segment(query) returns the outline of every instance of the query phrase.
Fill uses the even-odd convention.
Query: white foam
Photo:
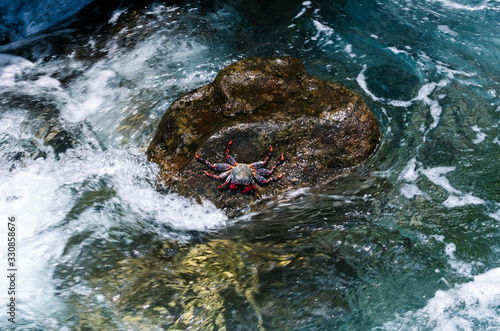
[[[17,84],[16,80],[16,76],[22,73],[26,68],[35,66],[33,65],[35,64],[21,57],[17,56],[4,54],[0,54],[0,86],[14,86]]]
[[[433,112],[432,107],[439,107],[439,104],[435,101],[430,99],[429,96],[435,89],[437,87],[444,87],[449,83],[449,79],[445,79],[438,82],[434,82],[425,84],[418,90],[417,96],[408,101],[394,100],[388,102],[392,105],[402,107],[407,107],[416,101],[422,101],[427,105],[431,106],[431,113]],[[433,114],[433,118],[437,114]]]
[[[471,127],[472,130],[477,133],[477,135],[476,137],[473,141],[474,144],[478,144],[482,142],[486,139],[487,135],[487,134],[483,133],[481,127],[480,129],[477,125],[473,125],[475,126]]]
[[[4,179],[1,184],[0,195],[1,210],[9,210],[19,215],[29,225],[23,232],[22,238],[34,235],[39,229],[59,223],[62,217],[66,216],[74,204],[74,197],[71,193],[71,187],[78,191],[85,190],[80,184],[94,178],[103,178],[108,182],[107,186],[111,187],[123,208],[130,208],[130,211],[156,220],[161,223],[169,223],[173,228],[200,230],[223,225],[226,218],[223,213],[207,202],[200,205],[189,199],[180,197],[175,194],[160,194],[147,182],[155,179],[154,166],[146,163],[142,154],[136,156],[128,152],[116,150],[97,151],[78,149],[66,153],[56,162],[49,158],[29,162],[25,168],[20,168],[10,173],[8,168],[2,170]]]
[[[113,24],[117,22],[119,18],[127,9],[122,9],[118,10],[115,10],[112,15],[110,19],[108,21],[109,24]]]
[[[425,307],[416,311],[410,311],[402,316],[397,316],[394,320],[383,325],[384,330],[456,330],[498,330],[500,327],[500,312],[497,307],[500,301],[500,268],[495,268],[480,275],[474,276],[472,281],[464,284],[458,285],[446,291],[438,290],[433,298],[428,301]]]
[[[289,198],[295,198],[295,197],[308,194],[308,193],[310,189],[309,187],[302,187],[304,188],[300,188],[288,191],[286,194],[286,197]]]
[[[421,169],[420,171],[433,183],[443,188],[450,193],[459,194],[461,192],[452,187],[447,178],[442,175],[444,175],[455,170],[455,167],[434,167],[436,168]]]
[[[130,152],[110,149],[103,151],[79,148],[64,153],[57,162],[50,157],[26,161],[25,166],[10,170],[9,166],[4,164],[0,169],[0,209],[4,218],[6,213],[18,216],[18,243],[20,271],[18,281],[22,290],[17,297],[22,304],[22,310],[31,314],[34,319],[56,316],[55,311],[63,306],[56,295],[52,277],[56,265],[61,262],[62,255],[70,237],[85,232],[94,232],[105,239],[113,231],[138,227],[147,231],[155,231],[161,237],[170,238],[172,229],[205,231],[225,226],[227,217],[209,202],[198,204],[192,200],[173,194],[160,194],[150,182],[155,181],[157,171],[155,166],[147,162],[143,153],[137,155]],[[85,202],[87,197],[103,195],[93,203]],[[0,291],[0,301],[6,302],[6,291]],[[5,261],[5,250],[1,250],[0,260]]]
[[[113,89],[107,85],[109,81],[116,77],[116,72],[107,68],[102,70],[99,66],[95,66],[87,71],[83,77],[72,85],[73,92],[71,92],[75,105],[66,108],[61,112],[61,116],[66,120],[70,122],[80,122],[88,119],[95,113],[107,111],[108,115],[111,113],[110,108],[112,104],[116,104],[117,100],[121,98],[126,98],[127,91],[124,89]]]
[[[375,101],[383,101],[383,99],[381,98],[376,97],[368,88],[366,81],[366,77],[364,74],[367,68],[367,67],[366,63],[363,67],[362,71],[359,73],[356,79],[357,82],[359,86],[363,89],[365,93],[369,96]]]
[[[398,100],[388,100],[387,103],[393,106],[398,107],[408,107],[412,105],[415,101],[421,101],[429,107],[430,111],[433,121],[429,127],[426,131],[424,135],[424,142],[427,133],[438,125],[442,111],[438,101],[433,100],[429,97],[432,92],[438,87],[444,87],[449,83],[449,79],[444,79],[436,83],[435,82],[424,84],[419,90],[417,96],[408,101]],[[376,96],[369,90],[366,82],[366,78],[364,74],[368,66],[364,65],[362,71],[358,75],[356,79],[359,85],[365,92],[368,95],[375,101],[385,101],[384,99]],[[397,53],[397,50],[391,50]]]
[[[166,41],[155,35],[141,42],[138,46],[122,55],[120,48],[109,52],[118,54],[99,61],[85,71],[68,89],[68,97],[61,111],[61,117],[72,124],[84,121],[90,124],[98,138],[105,146],[109,145],[120,148],[131,140],[123,139],[124,135],[136,139],[135,144],[148,144],[146,137],[140,134],[136,138],[132,136],[134,132],[140,132],[152,124],[147,120],[138,123],[133,127],[129,125],[129,119],[140,113],[150,116],[166,110],[171,102],[178,96],[179,86],[187,92],[205,84],[214,78],[217,73],[211,66],[209,59],[213,56],[207,47],[192,40],[184,40],[178,41],[174,39]],[[180,68],[175,70],[163,68],[165,60],[170,66]],[[166,92],[155,92],[156,98],[149,98],[152,90],[160,90]],[[168,59],[163,58],[163,52],[168,53]],[[175,93],[168,93],[169,89],[173,89]],[[163,106],[157,102],[162,99]],[[131,132],[121,132],[126,129]],[[144,110],[145,106],[152,107]]]
[[[47,76],[42,76],[37,79],[34,83],[38,86],[42,88],[48,88],[55,89],[59,88],[61,84],[59,80],[56,79],[46,75]]]
[[[449,26],[445,25],[438,25],[438,30],[444,33],[449,34],[453,36],[457,36],[459,35],[456,31],[452,30]]]
[[[7,67],[13,65],[23,65],[34,66],[34,64],[26,59],[22,57],[13,55],[0,53],[0,68]]]
[[[489,214],[490,217],[498,221],[500,221],[500,210],[499,208],[496,212],[492,213]],[[500,208],[500,204],[498,204],[499,206]]]
[[[406,198],[411,199],[418,195],[425,196],[425,195],[420,189],[417,185],[413,184],[404,184],[401,188],[401,192]]]
[[[437,101],[432,100],[428,98],[426,103],[424,99],[424,102],[430,106],[430,111],[433,118],[433,122],[429,127],[428,131],[429,131],[437,126],[439,122],[441,113],[442,113],[442,109]]]
[[[429,196],[420,190],[417,185],[414,184],[420,174],[425,175],[431,182],[447,191],[449,195],[443,203],[444,207],[453,208],[468,205],[472,205],[485,204],[486,202],[482,199],[474,196],[468,193],[463,193],[452,186],[449,181],[444,175],[457,169],[454,167],[440,167],[428,168],[426,169],[417,167],[417,163],[415,158],[412,158],[408,163],[400,174],[398,179],[406,181],[407,183],[401,187],[400,191],[405,197],[410,198],[421,195],[429,199]]]
[[[406,51],[397,49],[396,47],[386,47],[395,54],[400,54],[403,53],[401,54],[411,55]]]
[[[308,9],[304,7],[304,8],[301,9],[301,10],[292,20],[296,19],[302,16],[307,10]]]
[[[459,195],[451,194],[443,203],[445,207],[451,208],[463,206],[468,205],[473,205],[484,204],[485,202],[484,200],[473,196],[473,195],[469,194]]]
[[[398,180],[404,180],[409,182],[413,182],[417,179],[419,175],[416,167],[417,163],[416,159],[414,156],[413,158],[409,160],[409,161],[399,176]]]
[[[482,3],[476,6],[466,5],[458,3],[454,1],[448,0],[433,0],[437,2],[438,2],[447,7],[453,9],[461,10],[474,11],[482,10],[491,8],[488,5],[488,0],[482,1]]]
[[[334,31],[331,27],[327,26],[316,20],[312,20],[314,25],[315,26],[317,30],[317,34],[315,36],[311,37],[311,40],[318,40],[318,39],[322,33],[326,38],[328,38],[333,35]]]
[[[156,181],[156,166],[147,162],[143,153],[131,148],[121,150],[108,147],[104,150],[88,146],[104,146],[111,141],[111,134],[118,131],[124,118],[137,111],[132,104],[145,105],[147,101],[136,102],[149,89],[164,89],[170,86],[181,86],[187,90],[200,86],[213,79],[216,73],[212,66],[208,49],[192,40],[165,40],[156,36],[145,40],[134,49],[123,54],[109,45],[109,56],[97,62],[69,86],[63,88],[58,80],[48,75],[39,76],[37,80],[22,80],[22,73],[36,65],[20,57],[0,54],[0,86],[14,87],[32,95],[47,93],[61,108],[61,122],[85,122],[84,131],[88,126],[93,131],[83,133],[81,144],[54,159],[49,148],[47,158],[21,160],[16,169],[10,169],[10,162],[0,163],[0,212],[16,215],[20,221],[18,235],[20,258],[19,284],[23,289],[18,296],[25,319],[50,321],[56,317],[64,305],[55,293],[53,276],[55,266],[61,263],[62,254],[71,237],[85,231],[98,233],[103,239],[118,229],[135,227],[168,239],[180,231],[210,231],[226,226],[227,216],[208,201],[197,202],[174,194],[163,194],[157,191],[152,183]],[[23,110],[0,113],[0,150],[1,154],[24,152],[23,141],[33,138],[28,130],[22,130],[19,125],[28,118]],[[158,70],[165,58],[156,53],[169,49],[168,65],[175,66],[183,70]],[[46,64],[45,70],[63,65],[80,66],[79,62],[63,63],[57,62]],[[86,196],[103,195],[93,205],[85,206]],[[131,135],[119,131],[116,139],[131,139]],[[1,290],[0,301],[7,302],[6,291]],[[0,260],[5,261],[5,250],[1,250]],[[95,141],[96,134],[102,139],[102,144]],[[169,99],[162,102],[164,110],[168,105]],[[122,81],[138,83],[130,87]],[[175,240],[182,240],[180,233],[175,235]],[[136,127],[138,133],[142,127]]]
[[[394,100],[392,100],[388,102],[390,105],[397,107],[408,107],[414,102],[410,100],[411,101]]]
[[[153,219],[160,224],[164,224],[176,229],[201,231],[218,228],[224,226],[227,218],[224,214],[211,203],[204,199],[200,205],[191,199],[181,197],[176,194],[162,194],[153,189],[148,185],[132,185],[121,181],[115,183],[114,187],[119,198],[119,203],[128,207],[132,213]]]
[[[433,92],[436,87],[444,87],[449,83],[449,79],[444,79],[437,83],[433,82],[432,83],[424,84],[419,91],[417,96],[411,101],[416,101],[420,100],[430,107],[431,115],[433,118],[433,122],[430,126],[428,130],[429,131],[437,126],[439,122],[442,109],[440,106],[438,101],[433,100],[428,97]]]
[[[438,64],[436,65],[436,69],[437,69],[439,73],[445,73],[449,79],[451,79],[455,77],[455,75],[460,76],[468,77],[468,78],[477,76],[477,73],[472,72],[468,72],[461,70],[451,69],[448,64],[442,63],[438,61],[437,60]],[[479,87],[482,85],[477,85],[472,83],[469,81],[466,83],[469,85],[474,85]]]
[[[351,44],[347,44],[344,49],[345,52],[349,54],[350,57],[356,57],[356,54],[352,52],[352,46]]]
[[[456,246],[454,243],[450,243],[445,246],[445,252],[448,257],[448,262],[451,267],[457,272],[461,275],[467,277],[471,277],[472,275],[472,265],[470,264],[460,260],[455,257]]]

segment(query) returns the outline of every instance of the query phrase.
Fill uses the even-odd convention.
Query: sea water
[[[99,286],[92,285],[95,276],[113,286],[99,270],[111,270],[121,261],[149,256],[152,246],[167,243],[194,245],[214,237],[245,244],[276,247],[280,254],[296,258],[283,264],[281,274],[265,273],[259,279],[260,296],[252,304],[260,322],[250,326],[254,328],[305,330],[343,329],[348,330],[483,330],[500,328],[500,166],[500,88],[500,5],[499,1],[451,0],[419,1],[394,0],[388,1],[307,1],[271,6],[273,19],[254,3],[237,1],[204,3],[194,1],[173,5],[151,2],[140,8],[135,24],[126,23],[131,3],[118,4],[101,23],[84,18],[85,27],[66,25],[48,15],[35,16],[34,4],[4,16],[2,28],[18,31],[10,36],[11,43],[0,46],[0,208],[4,225],[9,215],[17,219],[17,308],[16,325],[0,314],[0,328],[58,330],[80,326],[84,302],[96,311],[110,309],[109,324],[122,329],[134,329],[127,314],[142,314],[147,308],[116,308]],[[294,55],[304,61],[309,72],[325,80],[341,83],[363,95],[380,123],[383,137],[375,155],[363,165],[350,171],[322,189],[300,188],[263,204],[262,210],[231,219],[209,202],[179,196],[156,183],[157,167],[146,159],[145,150],[162,115],[177,97],[214,79],[218,71],[230,63],[248,56]],[[68,148],[55,148],[43,140],[49,126],[66,133]],[[245,304],[225,301],[235,314],[226,316],[226,325],[245,325]],[[54,47],[54,37],[80,31],[74,42],[84,50]],[[0,282],[0,303],[8,304],[7,282]],[[68,16],[89,2],[69,2]],[[7,272],[7,245],[0,249],[2,268]],[[102,40],[102,25],[109,27],[106,39]],[[4,227],[0,243],[6,243],[7,233]],[[248,262],[247,268],[258,268],[259,263]]]

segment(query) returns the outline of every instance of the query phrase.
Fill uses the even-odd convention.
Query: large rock
[[[247,163],[263,160],[272,144],[274,151],[268,169],[279,159],[279,155],[283,154],[286,160],[276,173],[282,175],[282,179],[259,189],[262,197],[270,196],[296,185],[320,185],[335,177],[340,170],[358,165],[373,153],[379,141],[379,128],[374,116],[362,98],[356,93],[337,84],[321,80],[306,73],[304,66],[300,60],[290,57],[244,59],[232,64],[222,70],[211,84],[199,88],[177,99],[166,112],[147,151],[148,158],[161,166],[160,180],[181,193],[206,197],[219,207],[233,209],[243,206],[257,197],[216,189],[220,183],[204,174],[205,170],[216,173],[194,159],[196,153],[213,163],[226,162],[224,154],[227,143],[233,138],[232,154],[238,162]]]

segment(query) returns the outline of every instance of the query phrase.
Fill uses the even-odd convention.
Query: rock
[[[358,94],[337,84],[321,80],[308,74],[300,60],[290,57],[247,58],[232,64],[222,70],[212,83],[199,88],[177,99],[170,107],[160,121],[157,131],[147,151],[148,159],[157,163],[161,169],[159,179],[173,189],[183,194],[205,197],[221,208],[231,210],[247,205],[254,197],[217,189],[220,182],[206,176],[203,171],[216,173],[194,159],[195,152],[212,163],[227,163],[224,154],[227,143],[234,138],[231,153],[239,163],[249,163],[265,159],[271,144],[274,150],[268,169],[279,159],[280,154],[284,155],[286,162],[275,172],[282,175],[282,179],[259,189],[263,196],[271,196],[295,185],[306,186],[323,184],[335,177],[340,170],[358,165],[373,153],[379,141],[379,127],[370,109]]]
[[[328,320],[341,318],[350,312],[348,291],[345,285],[355,282],[355,268],[351,267],[340,251],[327,244],[319,245],[312,240],[318,240],[318,233],[322,236],[337,231],[333,229],[314,232],[310,237],[278,242],[241,242],[228,239],[211,239],[200,243],[184,244],[169,242],[156,246],[154,250],[137,256],[127,256],[117,261],[111,261],[125,252],[114,249],[97,251],[93,261],[107,261],[105,271],[100,263],[95,272],[86,272],[81,276],[63,269],[55,274],[74,284],[76,277],[82,282],[89,278],[92,295],[76,295],[68,296],[79,308],[76,313],[79,321],[85,321],[84,329],[119,329],[120,317],[126,316],[128,329],[143,330],[187,330],[196,324],[196,330],[287,330],[283,316],[289,316],[292,310],[299,321],[306,321],[312,318],[320,325]],[[95,297],[105,297],[107,304],[106,309],[88,309],[84,307],[95,307]],[[296,295],[305,292],[309,295]]]

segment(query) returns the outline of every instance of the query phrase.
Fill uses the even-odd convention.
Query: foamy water
[[[115,232],[117,225],[124,229],[132,228],[155,232],[159,237],[183,241],[190,237],[173,233],[168,229],[205,231],[218,229],[225,226],[227,217],[208,202],[199,204],[192,200],[173,194],[160,194],[154,185],[157,168],[146,160],[144,154],[133,150],[126,151],[113,149],[97,150],[81,147],[64,154],[57,162],[52,158],[32,160],[14,170],[4,167],[0,170],[3,180],[0,191],[0,206],[4,218],[11,214],[17,217],[18,265],[18,298],[21,320],[40,320],[41,316],[49,320],[64,306],[56,294],[53,278],[54,268],[63,259],[63,251],[71,246],[69,240],[81,233],[91,233],[89,241],[99,238],[104,241]],[[0,292],[0,300],[5,303],[8,299],[6,288]],[[1,254],[2,261],[6,260],[5,249]]]
[[[375,330],[420,330],[424,329],[441,330],[476,330],[485,329],[492,330],[500,328],[500,315],[498,309],[498,305],[500,301],[500,268],[496,268],[479,275],[475,276],[472,281],[464,284],[457,285],[448,290],[441,290],[437,291],[434,297],[430,299],[425,307],[419,310],[408,312],[402,316],[398,316],[395,320],[387,323],[380,328],[375,328]]]
[[[58,294],[53,277],[57,265],[68,257],[64,251],[71,247],[71,240],[80,233],[90,233],[86,242],[100,238],[105,241],[121,228],[151,231],[166,239],[184,241],[191,237],[182,231],[211,231],[225,226],[228,217],[206,200],[200,204],[191,199],[158,192],[156,185],[157,166],[145,160],[144,147],[147,141],[141,132],[151,127],[151,116],[165,111],[175,94],[145,112],[141,103],[134,101],[144,91],[141,85],[147,88],[176,89],[179,85],[186,91],[213,78],[216,72],[205,67],[198,59],[208,57],[207,48],[201,45],[171,42],[165,48],[176,47],[170,58],[170,64],[193,61],[193,65],[186,70],[162,73],[150,67],[148,61],[162,50],[158,48],[158,38],[152,38],[143,42],[136,52],[103,60],[92,66],[68,88],[50,76],[61,65],[83,66],[79,63],[58,62],[39,69],[37,64],[17,56],[0,54],[0,86],[6,91],[33,96],[48,95],[59,108],[61,125],[69,130],[80,127],[76,147],[56,157],[49,146],[43,146],[42,140],[35,137],[29,117],[30,109],[9,109],[7,104],[3,103],[0,124],[2,136],[2,156],[0,194],[0,209],[4,218],[14,214],[17,219],[18,289],[18,321],[21,325],[33,321],[45,321],[40,326],[55,327],[65,304]],[[17,162],[11,156],[24,151],[24,146],[29,143],[48,154],[46,158],[32,159],[26,154]],[[138,89],[121,88],[116,84],[127,79],[136,81]],[[6,283],[1,282],[0,302],[8,302]],[[142,120],[133,128],[127,122],[131,117],[142,115]],[[30,74],[40,69],[47,74],[31,80]],[[0,255],[2,261],[6,261],[6,250],[1,250]],[[3,318],[0,325],[8,326]],[[24,75],[29,77],[25,80],[18,78]]]

